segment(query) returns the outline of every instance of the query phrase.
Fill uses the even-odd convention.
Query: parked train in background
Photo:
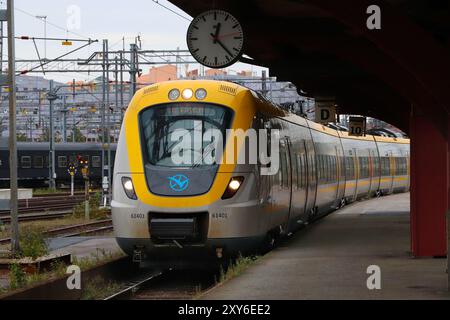
[[[76,165],[79,157],[87,158],[89,163],[89,175],[91,186],[100,186],[102,181],[102,144],[98,143],[55,143],[55,163],[56,185],[59,186],[69,185],[71,179],[68,170],[69,164],[72,163]],[[49,142],[17,142],[18,156],[18,172],[19,186],[24,187],[43,187],[48,186],[49,178]],[[5,188],[9,188],[9,159],[8,138],[0,138],[0,187]],[[83,179],[81,170],[77,170],[75,177],[75,184],[83,184]],[[116,144],[111,144],[111,162],[113,167],[116,148]]]
[[[324,215],[349,202],[382,194],[408,191],[410,184],[409,140],[370,135],[359,137],[318,124],[284,110],[247,88],[229,82],[193,80],[160,83],[138,90],[127,110],[118,142],[113,191],[112,216],[117,242],[126,253],[138,259],[145,257],[159,260],[166,255],[179,260],[184,253],[190,257],[193,253],[214,254],[219,258],[226,254],[234,254],[271,246],[278,237],[290,234],[303,225]],[[183,129],[183,136],[195,131],[204,132],[211,129],[220,131],[226,137],[229,129],[246,131],[250,129],[279,131],[279,169],[275,175],[263,175],[261,161],[254,164],[220,163],[181,165],[173,161],[171,155],[176,152],[177,130]],[[246,149],[245,142],[235,145],[225,138],[224,149],[226,153],[235,148],[241,152]],[[197,151],[192,147],[186,150],[194,156]],[[199,145],[204,147],[211,142],[203,140]]]

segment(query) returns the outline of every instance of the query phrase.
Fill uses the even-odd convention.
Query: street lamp
[[[48,58],[47,57],[47,23],[47,16],[43,15],[37,15],[36,18],[42,20],[44,23],[44,59]]]

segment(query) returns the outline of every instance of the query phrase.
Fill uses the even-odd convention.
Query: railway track
[[[144,272],[141,276],[124,283],[122,290],[104,299],[106,300],[181,300],[192,299],[214,286],[219,275],[218,270],[174,270],[170,268],[162,271],[150,271]]]
[[[44,235],[48,237],[72,237],[77,236],[97,234],[107,232],[113,230],[112,221],[111,219],[106,219],[104,220],[98,221],[82,224],[74,225],[52,229],[45,232]],[[0,245],[8,244],[12,240],[9,238],[0,239]]]
[[[49,212],[54,211],[58,211],[72,209],[76,205],[86,200],[83,194],[71,196],[69,195],[55,195],[43,197],[39,197],[28,199],[19,200],[19,214],[36,213],[45,211]],[[8,210],[0,210],[0,219],[4,220],[3,217],[9,215],[10,211]]]
[[[43,213],[33,213],[21,214],[18,216],[19,222],[29,221],[48,220],[60,218],[61,218],[74,212],[71,210],[61,210],[59,211],[54,211]],[[11,219],[11,216],[7,215],[9,216],[0,216],[0,220],[4,223],[10,223]]]

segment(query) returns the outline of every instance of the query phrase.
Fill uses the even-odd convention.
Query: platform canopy
[[[450,105],[449,101],[450,85],[450,0],[305,0],[301,1],[277,0],[171,0],[171,2],[192,16],[211,9],[220,9],[228,11],[241,21],[245,35],[245,53],[253,59],[252,63],[270,68],[271,74],[282,80],[291,81],[311,96],[335,96],[341,113],[367,115],[383,120],[400,128],[411,136],[411,253],[415,257],[444,256],[447,251],[446,213],[450,206],[450,155]],[[378,5],[381,15],[381,29],[371,29],[367,27],[367,20],[373,12],[367,13],[371,5]]]
[[[411,107],[430,118],[442,133],[446,133],[447,118],[443,116],[449,108],[448,95],[450,84],[450,1],[396,0],[377,1],[355,0],[306,0],[302,1],[274,0],[217,0],[213,1],[195,0],[171,0],[171,2],[192,16],[213,8],[226,10],[240,20],[245,32],[245,53],[254,59],[254,64],[270,67],[271,74],[282,80],[291,81],[311,96],[336,96],[341,113],[352,113],[369,115],[389,122],[408,132]],[[366,24],[368,17],[367,8],[375,3],[381,10],[381,30],[369,30]]]

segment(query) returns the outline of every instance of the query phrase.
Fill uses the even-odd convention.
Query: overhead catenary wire
[[[93,40],[91,39],[82,39],[64,38],[60,38],[42,37],[22,36],[16,36],[15,39],[20,40],[38,40],[57,41],[61,41],[80,42],[88,42]],[[4,37],[0,37],[0,38],[4,38],[6,39],[9,37],[5,36],[2,36]]]
[[[151,0],[155,3],[169,11],[182,18],[190,22],[191,20],[192,22],[192,18],[187,18],[189,17],[183,16],[183,15],[168,7],[162,4],[157,0]]]
[[[70,33],[74,35],[78,36],[82,38],[89,39],[91,38],[76,32],[68,30],[69,29],[60,26],[47,20],[47,24],[52,26],[65,32]],[[16,7],[15,10],[38,20],[40,20],[40,19],[36,17],[37,16],[24,10]]]
[[[86,47],[91,45],[93,43],[98,41],[96,40],[90,40],[89,42],[83,45],[82,46],[68,52],[53,59],[48,60],[44,62],[39,65],[32,68],[28,70],[24,70],[18,73],[18,75],[21,75],[29,73],[31,71],[35,70],[44,66],[52,62],[55,62],[64,57],[82,49]]]

